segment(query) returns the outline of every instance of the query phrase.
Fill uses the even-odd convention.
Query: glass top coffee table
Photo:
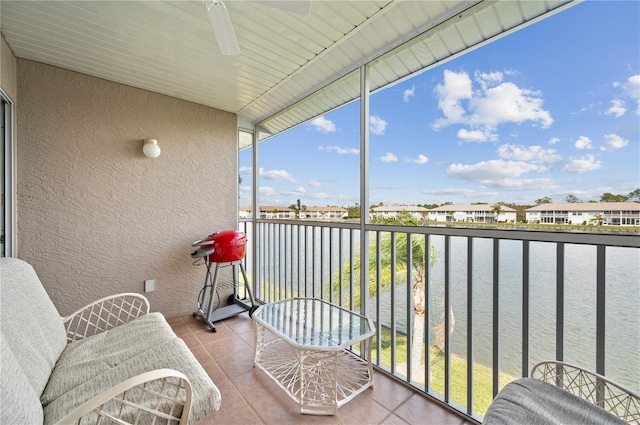
[[[256,327],[254,364],[274,380],[294,400],[300,404],[301,414],[335,415],[339,407],[373,384],[373,373],[371,361],[371,344],[375,330],[370,319],[328,302],[311,298],[292,298],[260,306],[252,316]],[[360,353],[360,357],[348,349],[354,346]],[[267,337],[266,330],[271,334]]]

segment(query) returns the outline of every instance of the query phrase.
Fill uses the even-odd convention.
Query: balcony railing
[[[636,391],[640,391],[639,317],[637,304],[640,297],[640,239],[636,235],[545,231],[529,231],[420,226],[395,226],[338,222],[320,222],[281,220],[258,220],[240,223],[240,229],[248,234],[247,268],[258,300],[270,302],[293,296],[320,298],[347,307],[372,318],[378,327],[373,356],[375,366],[470,417],[481,421],[490,401],[507,382],[528,375],[532,365],[544,360],[567,361],[590,369]]]

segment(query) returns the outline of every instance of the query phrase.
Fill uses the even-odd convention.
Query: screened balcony
[[[368,123],[369,97],[385,88],[573,7],[579,1],[315,1],[308,19],[291,10],[279,11],[258,2],[226,1],[242,53],[223,55],[201,1],[104,2],[100,1],[5,1],[0,2],[0,95],[3,119],[3,255],[18,256],[33,264],[60,313],[66,315],[87,302],[117,292],[144,292],[144,280],[155,279],[155,292],[147,293],[153,309],[166,315],[223,390],[223,423],[323,422],[424,423],[425,416],[435,423],[480,422],[490,400],[507,381],[527,375],[536,362],[553,358],[578,362],[638,390],[637,334],[638,240],[634,235],[623,235],[433,227],[384,226],[367,222],[325,222],[268,219],[238,220],[238,151],[252,151],[252,210],[260,208],[259,180],[260,150],[274,137],[337,108],[358,104],[357,122]],[[375,319],[378,334],[374,351],[377,385],[333,419],[294,415],[290,404],[266,403],[259,398],[275,394],[251,367],[251,322],[245,314],[220,324],[217,336],[191,316],[205,274],[190,259],[191,243],[217,230],[238,228],[238,222],[251,241],[245,263],[253,289],[263,303],[295,295],[319,297],[348,307]],[[361,147],[359,200],[363,212],[368,209],[368,125],[362,124],[358,138]],[[143,139],[156,138],[163,153],[155,160],[143,156]]]

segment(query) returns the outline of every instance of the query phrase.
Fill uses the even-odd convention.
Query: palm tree
[[[490,212],[494,214],[496,224],[498,222],[498,218],[501,211],[502,211],[502,207],[501,204],[497,203],[493,205],[492,204]]]
[[[425,276],[428,260],[429,265],[433,266],[439,254],[433,245],[427,254],[424,237],[411,237],[411,264],[408,264],[408,238],[406,233],[397,233],[393,244],[392,233],[380,233],[380,256],[376,257],[377,245],[376,241],[372,241],[369,246],[369,271],[368,298],[376,297],[376,282],[380,281],[380,293],[392,291],[392,274],[395,274],[395,284],[402,284],[407,274],[407,268],[411,268],[414,318],[412,332],[411,363],[418,366],[421,362],[426,308],[427,290],[434,294],[436,314],[431,316],[438,318],[431,322],[431,343],[440,350],[444,351],[444,340],[446,331],[444,325],[444,295],[442,286],[434,282],[426,283]],[[353,300],[348,293],[344,299],[344,306],[350,306],[353,301],[352,308],[357,309],[360,304],[360,285],[356,284],[353,290]],[[359,282],[361,271],[360,255],[355,257],[353,268],[353,282]],[[351,265],[347,263],[343,267],[343,283],[351,282]],[[333,281],[333,292],[338,299],[341,283],[337,275]],[[452,310],[450,308],[450,329],[453,330],[455,323]],[[391,245],[395,245],[395,270],[392,270],[393,258]],[[380,275],[376,276],[377,265],[379,260],[380,266]],[[415,367],[416,376],[420,371]],[[407,226],[411,223],[402,223]]]
[[[601,213],[591,218],[590,219],[589,221],[595,225],[600,226],[602,226],[604,222],[604,219]]]
[[[300,199],[297,199],[296,203],[289,206],[289,208],[293,209],[295,212],[295,218],[298,219],[300,218],[300,213],[306,211],[307,208],[306,205],[301,205],[301,203]]]

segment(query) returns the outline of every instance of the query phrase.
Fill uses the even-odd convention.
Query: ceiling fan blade
[[[207,12],[215,34],[220,50],[223,55],[236,55],[241,53],[229,15],[225,5],[221,2],[215,0],[205,5]]]
[[[311,11],[311,4],[312,0],[252,0],[252,2],[257,3],[287,11],[291,12],[305,16],[309,15]]]

